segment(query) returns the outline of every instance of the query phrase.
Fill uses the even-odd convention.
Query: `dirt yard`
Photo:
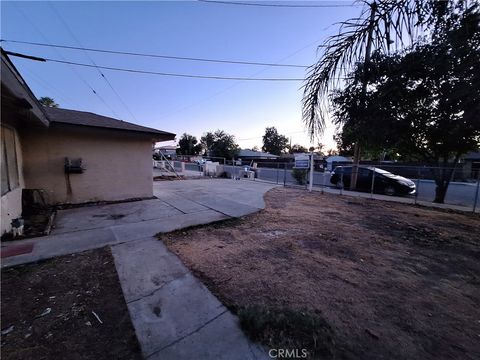
[[[16,267],[2,270],[1,287],[2,291],[1,312],[2,340],[2,358],[7,359],[133,359],[142,359],[141,354],[122,293],[111,254],[108,247],[75,255],[61,257],[40,263]]]
[[[387,202],[316,193],[310,194],[305,191],[281,188],[270,191],[266,196],[267,208],[260,213],[224,223],[167,234],[160,237],[226,305],[233,309],[260,304],[297,310],[305,309],[320,312],[334,331],[335,355],[336,359],[480,359],[480,218],[474,216]]]

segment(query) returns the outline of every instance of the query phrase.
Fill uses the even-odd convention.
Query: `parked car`
[[[206,163],[206,160],[204,159],[197,159],[199,160],[195,160],[195,163],[198,165],[202,165]]]
[[[414,194],[416,190],[415,183],[411,180],[401,176],[393,174],[385,170],[372,167],[358,166],[357,186],[357,190],[371,192],[372,182],[374,180],[374,193],[379,193],[391,196],[396,195],[403,195]],[[337,166],[334,170],[330,179],[330,182],[338,187],[348,189],[350,185],[350,182],[353,166]]]

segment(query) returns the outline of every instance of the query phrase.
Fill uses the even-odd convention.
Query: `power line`
[[[35,46],[51,47],[68,49],[73,50],[81,50],[86,51],[122,55],[158,58],[190,61],[208,62],[232,64],[249,65],[261,66],[284,67],[305,68],[310,67],[306,65],[292,64],[266,63],[262,62],[246,61],[229,60],[205,58],[187,57],[168,55],[122,51],[110,50],[94,48],[89,48],[55,44],[49,44],[34,42],[16,40],[2,39],[1,42],[7,42],[32,45]]]
[[[298,78],[262,78],[240,77],[213,76],[203,75],[186,74],[174,73],[168,73],[133,69],[114,67],[95,65],[62,60],[47,58],[38,58],[40,57],[32,58],[30,57],[31,60],[47,62],[47,61],[52,62],[85,67],[96,68],[115,71],[120,71],[124,72],[145,74],[163,76],[179,77],[190,78],[211,79],[218,80],[234,80],[257,81],[304,81],[304,79]],[[28,55],[21,54],[8,51],[4,51],[9,55],[19,57],[27,58],[30,56]]]
[[[130,115],[134,121],[138,121],[131,111],[130,109],[124,101],[119,94],[114,88],[108,79],[100,70],[97,65],[84,49],[83,52],[90,61],[96,68],[100,75],[104,80]],[[64,20],[60,13],[55,9],[54,5],[49,2],[51,8],[56,14],[67,30],[80,47],[84,47]]]
[[[75,69],[73,66],[69,65],[70,70],[87,86],[110,111],[114,116],[118,118],[119,117],[116,113],[95,90]],[[16,9],[27,21],[41,36],[47,43],[50,43],[48,39],[43,33],[19,7],[15,4],[14,5]],[[63,56],[58,49],[54,49],[57,54],[62,58],[66,60]]]
[[[193,106],[197,105],[213,98],[228,91],[233,88],[237,86],[242,82],[238,81],[219,91],[211,95],[193,103],[176,110],[168,112],[166,115],[162,115],[161,118],[162,119],[166,117],[168,118],[171,114],[177,113],[185,110]],[[275,62],[282,62],[292,57],[301,51],[317,43],[320,40],[316,40],[308,44],[295,51],[289,55],[285,56]],[[255,76],[267,70],[267,67],[262,68],[251,75],[249,77]],[[328,29],[326,28],[321,30],[324,31]]]
[[[79,106],[76,102],[66,95],[60,90],[54,86],[50,83],[46,81],[42,78],[36,73],[30,69],[24,66],[23,70],[30,76],[32,80],[36,81],[38,84],[51,93],[53,93],[55,98],[63,99],[65,102],[69,103],[74,106]]]
[[[249,6],[270,7],[296,8],[327,8],[350,7],[357,7],[362,5],[352,4],[313,4],[309,5],[301,4],[268,4],[262,3],[240,2],[225,1],[213,0],[196,0],[199,2],[216,4],[231,5]]]

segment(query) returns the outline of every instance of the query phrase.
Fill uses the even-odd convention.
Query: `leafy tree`
[[[417,38],[426,34],[433,33],[438,24],[455,3],[463,3],[456,0],[439,1],[435,0],[400,0],[396,1],[386,0],[362,0],[364,5],[359,16],[342,22],[339,33],[326,39],[323,45],[325,50],[321,58],[312,68],[307,77],[304,89],[303,104],[303,120],[308,127],[312,136],[322,134],[325,127],[325,121],[329,114],[329,93],[333,90],[343,89],[343,82],[338,80],[348,76],[358,63],[368,63],[371,52],[379,51],[386,54],[393,49],[405,48],[415,43]]]
[[[330,148],[330,149],[327,150],[327,152],[326,156],[335,156],[339,155],[339,154],[338,150]]]
[[[201,139],[201,144],[205,151],[208,156],[215,157],[220,157],[230,159],[235,157],[238,153],[240,149],[238,145],[235,140],[235,137],[221,130],[218,130],[214,132],[208,132],[203,135]]]
[[[341,149],[350,146],[357,136],[361,136],[364,146],[370,151],[375,152],[387,150],[404,158],[420,160],[438,166],[433,170],[436,184],[436,190],[434,202],[443,203],[455,167],[462,155],[480,147],[480,71],[478,67],[480,63],[480,15],[475,4],[465,11],[453,11],[439,21],[431,43],[423,43],[416,46],[409,52],[390,56],[375,53],[368,67],[359,66],[353,74],[353,79],[343,91],[336,92],[332,97],[334,108],[334,117],[337,125],[344,125],[339,138]],[[360,81],[366,75],[369,79],[369,85],[365,92]]]
[[[260,149],[256,144],[254,147],[253,146],[251,150],[254,151],[258,151],[256,152],[260,151]]]
[[[265,133],[263,137],[263,144],[262,151],[270,153],[276,155],[281,155],[287,147],[288,142],[288,138],[283,135],[280,135],[275,127],[268,127],[265,129]]]
[[[289,154],[300,153],[304,153],[308,152],[308,149],[305,147],[301,145],[297,144],[294,145],[290,147],[289,145],[288,150]]]
[[[53,98],[49,97],[42,97],[37,100],[42,104],[42,105],[48,107],[52,107],[57,108],[59,105],[55,102]]]
[[[403,48],[414,43],[418,37],[423,35],[427,36],[435,32],[438,22],[448,12],[452,5],[457,3],[461,4],[467,3],[459,0],[446,0],[442,1],[434,0],[360,0],[364,5],[360,15],[341,23],[341,27],[339,33],[326,39],[323,45],[324,49],[322,58],[311,68],[304,87],[303,104],[303,119],[310,132],[312,138],[322,134],[325,128],[325,122],[329,114],[329,95],[332,90],[342,89],[345,78],[359,62],[368,65],[372,51],[390,52],[392,48],[396,49]],[[357,135],[354,146],[354,169],[360,161],[363,138]],[[356,189],[356,171],[353,171],[349,188]],[[362,80],[364,92],[369,81],[365,76]]]
[[[177,154],[184,155],[198,155],[201,151],[202,150],[202,146],[198,141],[195,136],[185,133],[184,133],[178,142],[179,148],[177,148]]]

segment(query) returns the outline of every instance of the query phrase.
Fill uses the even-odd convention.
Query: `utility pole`
[[[375,1],[369,6],[371,7],[370,20],[370,26],[368,34],[367,41],[364,63],[363,85],[362,92],[365,98],[368,83],[365,72],[369,63],[370,64],[373,33],[373,24],[376,8],[377,6]],[[358,138],[354,146],[354,159],[353,163],[351,179],[350,184],[350,190],[355,190],[357,182],[358,174],[358,169],[361,156],[361,147]]]

